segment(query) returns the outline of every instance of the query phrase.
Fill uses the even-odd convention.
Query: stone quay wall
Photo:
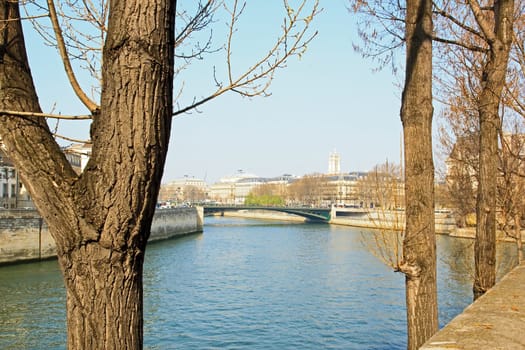
[[[356,212],[355,209],[346,211],[351,211],[356,215],[350,216],[339,215],[343,210],[336,208],[332,208],[332,217],[328,224],[365,228],[385,230],[401,230],[404,226],[405,217],[404,212],[388,211],[368,211]],[[296,215],[277,211],[259,210],[240,210],[238,211],[226,211],[221,215],[229,217],[237,217],[285,221],[305,222],[306,218]],[[457,228],[453,218],[450,215],[442,213],[435,213],[435,233],[455,236],[467,237],[465,234],[459,235],[456,234]],[[216,213],[217,216],[222,214]]]
[[[525,291],[523,284],[525,277],[525,265],[522,264],[513,269],[494,286],[457,316],[447,325],[427,341],[419,350],[495,350],[499,349],[512,350],[525,349]]]
[[[390,211],[372,210],[368,212],[363,212],[363,215],[350,217],[348,216],[332,215],[331,224],[342,225],[365,228],[388,230],[400,230],[404,228],[405,222],[405,215],[404,211]],[[453,235],[457,229],[454,219],[449,214],[441,213],[435,213],[435,232],[439,234]]]
[[[0,210],[0,265],[28,261],[32,261],[52,258],[56,256],[56,248],[55,243],[48,230],[47,226],[36,210]],[[190,208],[158,209],[154,214],[149,241],[157,241],[194,233],[199,233],[203,231],[203,207],[192,207]]]

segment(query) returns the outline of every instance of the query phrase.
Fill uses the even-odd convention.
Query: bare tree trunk
[[[130,253],[112,252],[97,245],[92,244],[68,254],[60,256],[60,262],[64,269],[64,277],[67,294],[67,319],[68,349],[141,349],[143,341],[143,322],[142,283],[142,255],[134,256]]]
[[[67,294],[68,349],[141,349],[143,344],[142,268],[144,255],[167,151],[172,117],[172,100],[175,0],[111,0],[107,38],[104,49],[103,76],[101,107],[93,116],[91,136],[93,142],[92,155],[84,172],[79,176],[75,173],[54,139],[44,119],[37,117],[18,117],[5,113],[0,115],[0,135],[31,194],[40,213],[45,219],[56,242],[59,262],[63,273]],[[40,112],[39,105],[28,64],[19,17],[18,3],[8,0],[0,0],[1,41],[0,80],[0,110]]]
[[[406,231],[403,243],[403,261],[399,269],[406,275],[406,295],[408,330],[408,350],[414,350],[418,348],[438,330],[436,267],[436,252],[434,212],[434,169],[432,153],[432,119],[433,115],[432,96],[432,2],[428,0],[408,0],[407,4],[406,25],[406,43],[407,49],[405,85],[402,98],[401,117],[403,125],[405,157]]]
[[[521,217],[520,213],[518,213],[514,215],[514,220],[515,236],[517,249],[518,265],[522,263],[523,261],[523,246],[521,230]]]
[[[498,137],[501,126],[499,110],[502,91],[505,84],[507,66],[512,40],[512,31],[514,4],[513,0],[494,1],[494,25],[490,26],[488,16],[478,15],[474,7],[476,19],[483,30],[490,48],[487,61],[482,74],[482,91],[478,101],[479,120],[480,124],[479,163],[479,180],[476,212],[477,216],[475,250],[475,278],[473,286],[474,299],[478,298],[495,284],[496,270],[496,207],[498,164]],[[493,33],[487,28],[494,28]]]
[[[475,276],[473,288],[474,300],[478,298],[482,295],[495,284],[496,272],[496,206],[497,182],[498,142],[499,116],[496,109],[496,114],[484,113],[480,113],[480,157],[478,193],[477,197],[476,214],[477,219],[476,224],[475,257]]]

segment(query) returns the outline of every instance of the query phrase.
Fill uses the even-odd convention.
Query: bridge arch
[[[309,221],[314,222],[323,222],[328,223],[331,218],[331,208],[318,208],[296,207],[279,207],[251,206],[204,206],[204,215],[209,215],[215,213],[223,213],[226,211],[253,210],[258,210],[277,211],[304,217]]]

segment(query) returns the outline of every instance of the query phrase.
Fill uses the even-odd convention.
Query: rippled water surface
[[[361,229],[320,224],[295,224],[228,218],[206,218],[205,234],[151,244],[147,250],[144,276],[145,312],[145,349],[402,349],[406,347],[406,337],[403,276],[392,272],[364,248],[363,240],[371,236]],[[65,299],[62,281],[55,261],[0,268],[0,349],[65,349]],[[440,324],[445,324],[471,301],[471,285],[467,267],[471,259],[471,241],[438,236]],[[511,255],[511,245],[501,255]]]

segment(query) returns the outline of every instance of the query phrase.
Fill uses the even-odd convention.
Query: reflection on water
[[[319,224],[287,224],[243,219],[207,218],[204,234],[152,244],[148,247],[144,272],[145,314],[145,348],[150,349],[397,349],[405,348],[404,278],[381,263],[364,248],[360,229]],[[0,268],[0,349],[63,349],[65,345],[65,299],[62,281],[55,261]],[[471,302],[471,281],[467,272],[472,262],[472,241],[438,236],[438,255],[440,323],[445,324]],[[509,260],[514,251],[512,245],[506,245],[497,253],[501,260]]]
[[[14,266],[0,267],[0,349],[40,349],[44,348],[57,349],[65,349],[65,293],[61,276],[56,261],[41,262]]]

